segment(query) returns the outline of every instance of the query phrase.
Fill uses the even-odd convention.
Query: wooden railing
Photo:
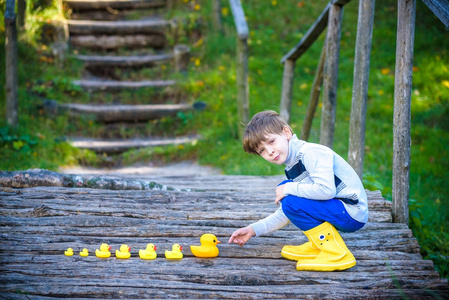
[[[284,65],[284,70],[280,114],[289,121],[291,104],[294,68],[297,60],[305,53],[327,27],[327,34],[313,84],[309,103],[301,134],[301,139],[307,140],[309,136],[313,118],[318,102],[322,84],[323,86],[323,104],[321,120],[320,143],[332,148],[333,142],[337,97],[339,51],[343,6],[351,0],[331,0],[318,18],[299,43],[283,57],[281,61]],[[366,108],[373,23],[374,15],[374,0],[359,1],[359,11],[355,54],[353,91],[350,123],[349,146],[348,160],[362,179],[363,165],[365,130]]]
[[[308,138],[321,87],[323,84],[323,102],[320,133],[320,143],[332,147],[333,143],[337,97],[338,67],[341,27],[343,8],[351,0],[331,0],[316,21],[298,44],[280,60],[284,65],[282,92],[280,108],[281,115],[288,121],[290,117],[294,68],[297,61],[316,40],[327,26],[327,33],[316,75],[312,88],[311,97],[301,136],[304,140]],[[413,58],[413,44],[416,1],[398,0],[398,32],[397,37],[394,112],[393,153],[393,217],[395,222],[408,224],[409,169],[410,165],[410,111]],[[354,168],[362,179],[365,136],[365,125],[370,58],[375,0],[359,1],[358,23],[354,67],[354,76],[350,124],[348,161]]]
[[[236,71],[237,93],[237,101],[239,121],[238,127],[240,137],[243,136],[244,127],[249,121],[249,94],[248,71],[248,45],[247,41],[249,32],[243,9],[240,0],[229,0],[237,32],[237,52]]]

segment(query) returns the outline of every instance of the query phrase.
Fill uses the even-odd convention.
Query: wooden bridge
[[[371,299],[449,299],[449,286],[447,280],[440,278],[431,260],[423,260],[419,252],[419,246],[410,229],[404,224],[392,223],[391,203],[383,199],[380,192],[369,192],[370,220],[360,232],[341,234],[358,261],[356,267],[342,272],[297,272],[294,262],[283,259],[279,253],[283,245],[305,243],[306,237],[292,225],[265,237],[254,238],[242,248],[226,243],[233,231],[266,216],[275,210],[274,188],[282,177],[223,176],[216,175],[200,177],[156,177],[132,182],[146,190],[115,190],[42,186],[22,188],[1,181],[0,196],[0,298],[15,299],[46,299],[50,297],[89,298],[124,298],[131,299],[192,298],[275,299],[279,298],[336,299],[358,298]],[[211,259],[195,258],[190,251],[190,245],[199,244],[199,237],[204,233],[213,233],[221,240],[219,257]],[[124,242],[132,248],[130,259],[122,260],[116,258],[100,259],[94,256],[95,250],[104,242],[110,244],[114,253]],[[179,261],[167,261],[162,253],[176,243],[183,245],[184,258]],[[158,258],[154,260],[141,260],[136,253],[150,242],[157,246]],[[155,184],[146,185],[149,179],[164,185],[163,189],[151,189]],[[68,258],[63,252],[71,246],[76,254]],[[77,254],[86,247],[90,254],[87,258]],[[99,180],[86,178],[78,185]],[[167,185],[176,189],[166,189]]]

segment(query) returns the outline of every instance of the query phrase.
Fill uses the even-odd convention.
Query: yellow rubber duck
[[[96,249],[96,256],[100,258],[109,258],[111,255],[110,251],[112,247],[105,243],[104,243],[100,245],[100,250]]]
[[[131,254],[129,251],[132,249],[125,244],[122,244],[120,248],[120,250],[116,250],[116,257],[122,259],[126,259],[130,258]]]
[[[217,257],[219,253],[219,249],[216,245],[220,243],[220,242],[215,235],[211,234],[203,234],[200,239],[201,246],[196,246],[192,245],[191,247],[191,251],[194,256],[204,258]]]
[[[182,259],[183,257],[182,248],[183,247],[178,244],[174,244],[171,251],[167,250],[165,252],[165,256],[167,259],[171,259],[173,260],[178,259]]]
[[[157,250],[157,247],[151,243],[149,243],[148,245],[147,243],[146,249],[140,249],[139,252],[139,256],[141,259],[145,259],[149,260],[154,259],[157,257],[157,254],[155,250]]]
[[[69,248],[63,253],[67,256],[72,256],[73,254],[73,249],[71,248]]]
[[[89,255],[88,250],[89,249],[85,248],[79,253],[81,255],[79,256],[86,257]]]

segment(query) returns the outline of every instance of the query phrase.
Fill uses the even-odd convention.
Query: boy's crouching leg
[[[353,255],[349,250],[338,232],[333,225],[325,221],[324,223],[314,228],[304,232],[311,242],[315,244],[321,251],[314,259],[302,259],[297,262],[297,270],[312,271],[332,271],[348,269],[356,265],[356,261]]]
[[[293,224],[294,224],[299,228],[314,223],[321,224],[318,221],[311,219],[309,215],[304,213],[297,207],[296,207],[301,199],[295,196],[288,196],[283,199],[282,204],[282,208],[285,214]],[[316,258],[321,251],[315,243],[308,237],[309,241],[301,245],[286,245],[282,248],[281,253],[282,257],[291,260],[297,261],[301,259],[311,259]]]

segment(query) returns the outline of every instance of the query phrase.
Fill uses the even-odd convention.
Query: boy
[[[349,164],[332,150],[325,146],[306,142],[298,139],[288,124],[275,111],[264,111],[255,115],[249,123],[246,128],[243,140],[243,147],[246,152],[262,156],[267,161],[278,165],[286,164],[285,173],[288,179],[279,184],[276,190],[275,204],[280,204],[280,208],[266,218],[234,232],[228,241],[242,246],[254,236],[260,236],[272,232],[285,226],[291,222],[304,232],[309,241],[301,246],[284,246],[281,253],[284,258],[298,261],[296,266],[297,270],[331,271],[348,269],[356,265],[356,260],[345,244],[337,230],[345,232],[353,232],[362,228],[368,220],[368,206],[366,193],[357,174]]]

